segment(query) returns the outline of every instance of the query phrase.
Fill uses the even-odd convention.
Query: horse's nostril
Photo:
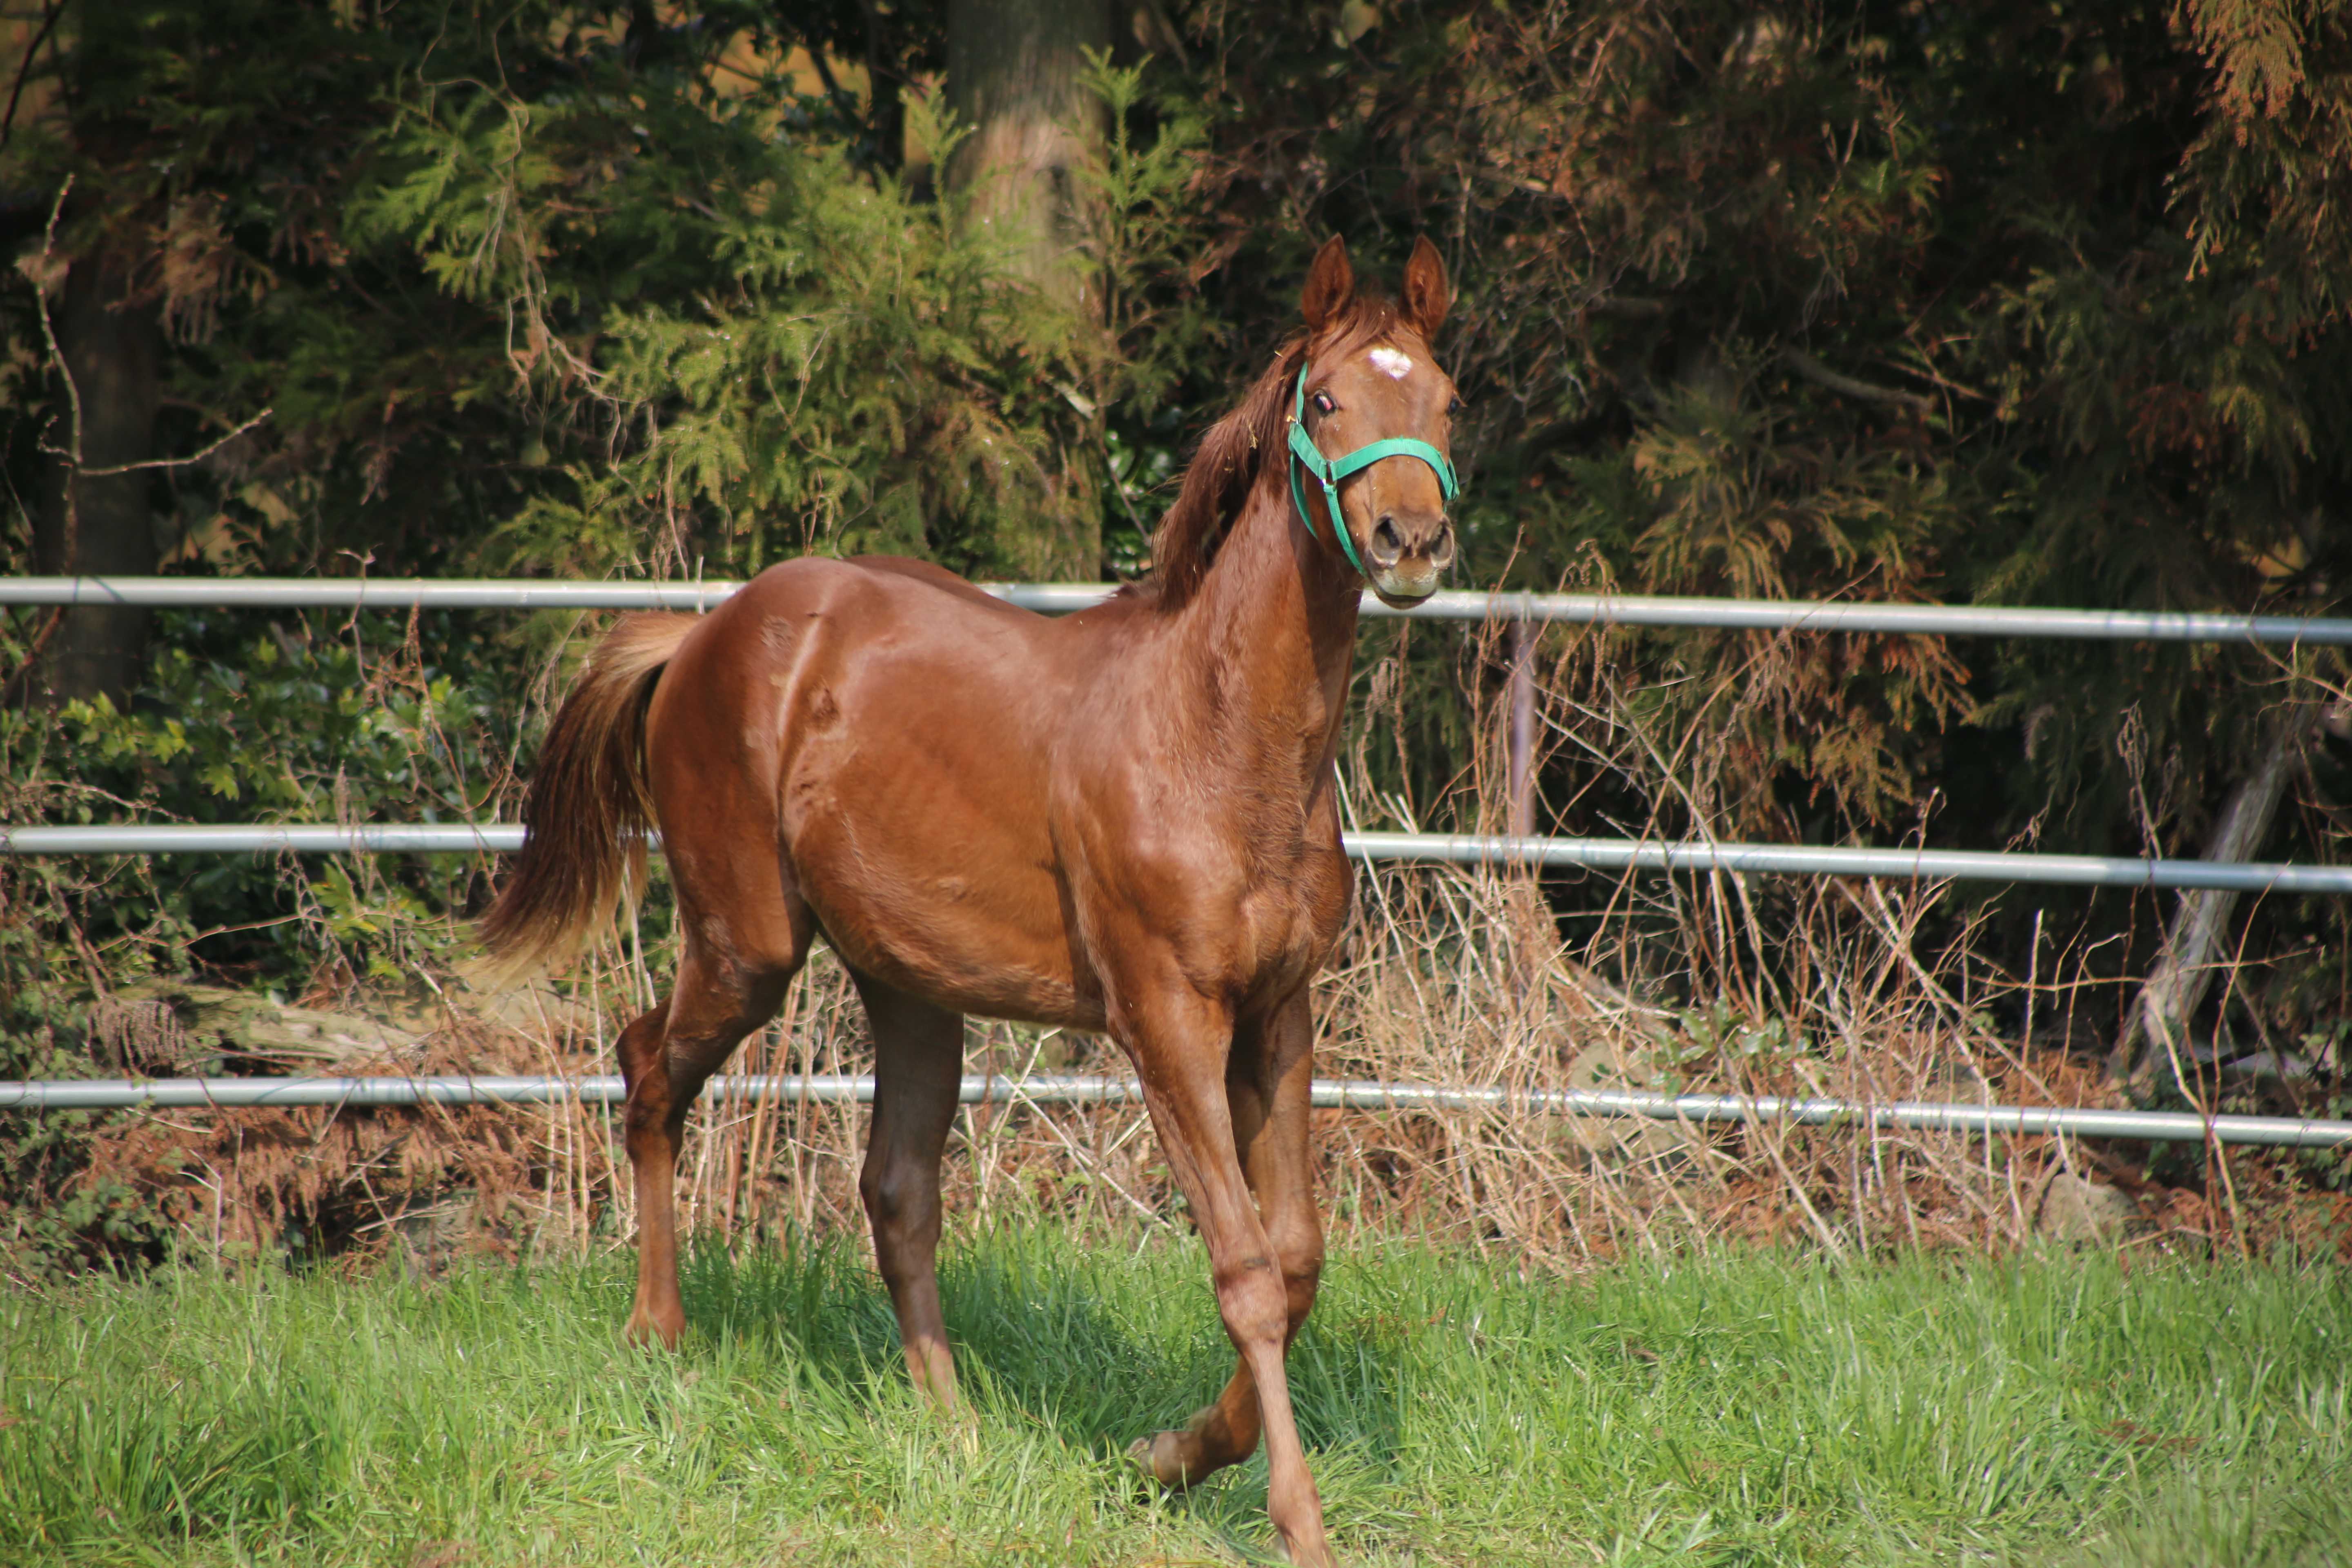
[[[1439,532],[1429,552],[1430,560],[1441,571],[1450,564],[1455,552],[1455,534],[1450,520],[1442,523]]]
[[[1403,553],[1403,541],[1391,516],[1383,516],[1379,521],[1374,531],[1371,542],[1371,552],[1374,558],[1384,565],[1395,563]]]

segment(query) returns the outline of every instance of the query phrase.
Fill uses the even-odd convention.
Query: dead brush
[[[550,1190],[550,1178],[567,1163],[562,1125],[539,1124],[506,1107],[426,1105],[414,1108],[244,1107],[149,1112],[126,1118],[97,1141],[86,1179],[124,1181],[152,1196],[188,1247],[223,1261],[383,1249],[404,1222],[442,1210],[462,1209],[462,1224],[437,1227],[436,1249],[506,1254],[570,1237],[568,1229],[584,1211]],[[550,1070],[548,1061],[520,1034],[457,1024],[429,1036],[424,1051],[408,1060],[348,1061],[337,1066],[347,1073],[432,1074]],[[577,1057],[558,1061],[555,1071],[590,1070]],[[274,1064],[299,1072],[315,1063]]]

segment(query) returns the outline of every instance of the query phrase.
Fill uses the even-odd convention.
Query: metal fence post
[[[1534,724],[1534,700],[1531,665],[1537,638],[1528,621],[1515,618],[1509,628],[1507,807],[1507,833],[1516,837],[1531,837],[1535,831],[1533,759]]]

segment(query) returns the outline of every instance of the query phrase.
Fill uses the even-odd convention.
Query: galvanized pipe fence
[[[2352,868],[2025,853],[1549,837],[1522,832],[1502,836],[1360,833],[1342,836],[1347,852],[1361,860],[1452,863],[1529,868],[1753,873],[2339,895],[2352,893]],[[1365,617],[1509,623],[1513,627],[1513,709],[1525,705],[1527,626],[1558,624],[1780,631],[2352,646],[2352,618],[1516,593],[1442,592],[1405,610],[1363,596]],[[2352,1142],[2352,1122],[2150,1111],[1660,1093],[1636,1090],[1532,1090],[1317,1081],[1318,1107],[1405,1110],[1509,1109],[1674,1121],[1766,1122],[2322,1147]],[[646,583],[516,580],[18,577],[0,580],[0,605],[108,605],[228,608],[709,609],[740,588],[737,582]],[[370,1078],[0,1082],[0,1109],[616,1101],[623,1094],[619,1078]],[[523,829],[514,825],[412,824],[0,827],[0,854],[498,852],[520,848]],[[1133,1080],[1089,1077],[964,1078],[963,1102],[1104,1103],[1141,1100]],[[870,1102],[871,1078],[725,1076],[713,1079],[709,1093],[725,1097]],[[1092,584],[981,585],[1005,602],[1045,613],[1070,613],[1105,601],[1117,589]],[[1514,801],[1526,773],[1514,751]]]
[[[1959,1132],[1976,1135],[2057,1135],[2159,1142],[2330,1148],[2352,1144],[2352,1122],[2244,1115],[1906,1101],[1860,1103],[1826,1098],[1696,1094],[1627,1089],[1549,1090],[1317,1079],[1310,1092],[1315,1107],[1368,1111],[1479,1111],[1646,1119],[1672,1122],[1772,1123]],[[439,1076],[0,1082],[0,1110],[194,1109],[575,1103],[613,1106],[626,1100],[623,1080],[616,1075],[586,1076]],[[1144,1091],[1137,1079],[1096,1075],[964,1076],[959,1095],[963,1105],[1142,1105]],[[719,1075],[705,1085],[706,1100],[802,1103],[871,1103],[877,1095],[874,1077],[840,1075]]]
[[[1360,612],[1367,618],[1912,635],[2014,637],[2164,642],[2231,642],[2352,646],[2352,619],[2222,614],[1500,592],[1443,591],[1409,608],[1391,608],[1367,593]],[[0,605],[63,606],[89,605],[230,608],[710,609],[740,589],[740,582],[594,582],[514,579],[293,579],[164,577],[18,577],[0,579]],[[1118,590],[1101,584],[982,584],[982,590],[1006,602],[1044,613],[1069,613],[1102,603]]]
[[[1356,832],[1342,834],[1343,849],[1353,858],[1373,862],[1442,863],[1546,870],[1643,871],[1824,876],[1895,879],[1971,879],[2021,883],[2333,895],[2352,894],[2352,867],[1890,847],[1822,847],[1700,841],[1673,842],[1567,837]],[[525,829],[513,824],[289,825],[246,824],[0,827],[0,855],[495,853],[520,850]]]

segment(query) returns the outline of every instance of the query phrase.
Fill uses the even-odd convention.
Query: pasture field
[[[695,1249],[686,1269],[691,1334],[676,1355],[637,1352],[617,1337],[631,1288],[626,1255],[543,1267],[470,1266],[440,1279],[194,1268],[0,1295],[0,1562],[31,1563],[348,1563],[447,1568],[517,1563],[1216,1563],[1264,1561],[1263,1460],[1169,1500],[1128,1480],[1123,1446],[1212,1394],[1231,1365],[1192,1239],[1007,1222],[961,1230],[944,1272],[968,1408],[946,1424],[919,1407],[898,1364],[886,1299],[849,1237],[780,1251]],[[1771,1251],[1623,1263],[1575,1279],[1534,1279],[1430,1242],[1354,1238],[1335,1252],[1321,1305],[1293,1354],[1294,1386],[1340,1551],[1360,1564],[1964,1563],[2300,1565],[2352,1563],[2352,1279],[2339,1268],[2059,1255],[1998,1261],[1923,1257],[1846,1267]]]

